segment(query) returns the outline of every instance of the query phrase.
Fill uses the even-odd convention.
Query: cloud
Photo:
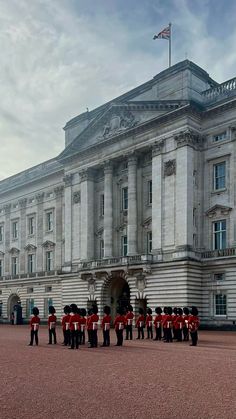
[[[62,128],[69,119],[78,114],[101,104],[148,80],[167,66],[167,41],[152,41],[152,35],[163,27],[171,20],[173,24],[173,62],[184,60],[187,51],[188,57],[208,71],[212,77],[222,81],[234,75],[236,59],[234,51],[236,31],[232,20],[227,37],[227,49],[224,44],[225,39],[220,33],[218,37],[212,34],[209,25],[213,1],[202,0],[196,9],[195,2],[180,0],[138,2],[121,0],[93,2],[89,1],[38,0],[33,2],[29,0],[1,0],[0,5],[0,37],[1,59],[0,75],[1,83],[1,111],[0,130],[1,142],[0,165],[0,179],[58,155],[64,146],[64,135]],[[220,16],[215,16],[211,22],[213,30],[220,21]],[[230,7],[234,9],[234,3],[229,1]]]

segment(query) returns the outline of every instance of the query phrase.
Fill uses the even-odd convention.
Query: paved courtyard
[[[86,346],[73,351],[60,345],[47,346],[47,328],[42,326],[39,333],[40,347],[28,347],[29,337],[29,328],[25,326],[0,325],[0,370],[1,378],[0,401],[0,417],[6,419],[32,418],[37,419],[53,418],[63,419],[72,417],[89,419],[104,418],[147,418],[178,419],[211,418],[229,419],[236,418],[236,332],[200,332],[199,347],[191,347],[186,343],[176,343],[168,344],[146,340],[140,341],[125,342],[124,347],[114,347],[115,336],[112,330],[112,347],[91,349]],[[58,327],[59,342],[62,342],[62,334]]]

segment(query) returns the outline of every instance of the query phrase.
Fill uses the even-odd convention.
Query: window
[[[4,260],[0,259],[0,277],[4,276],[3,275],[3,261]]]
[[[53,304],[53,299],[51,298],[45,298],[44,301],[44,317],[47,317],[49,312],[49,306],[52,306]]]
[[[152,204],[152,180],[151,180],[149,181],[148,182],[148,204]]]
[[[46,254],[46,271],[51,271],[53,268],[53,252],[51,251],[47,251]]]
[[[26,300],[26,317],[30,317],[32,315],[32,311],[34,306],[34,299],[30,298],[29,298],[27,299]]]
[[[227,313],[227,296],[224,294],[216,294],[215,297],[215,315],[226,315]]]
[[[152,252],[152,233],[151,231],[147,233],[147,252],[148,254]]]
[[[33,288],[32,287],[28,287],[27,290],[27,294],[29,294],[33,293]]]
[[[122,236],[122,256],[127,256],[128,250],[128,245],[127,236]]]
[[[218,273],[214,274],[214,280],[216,281],[220,281],[224,280],[225,276],[224,273]]]
[[[17,239],[18,237],[18,222],[16,221],[15,220],[12,224],[12,237],[13,239]]]
[[[128,187],[124,187],[126,188],[122,188],[122,210],[127,210],[128,208]]]
[[[100,196],[100,216],[104,216],[104,194],[103,194],[101,195]]]
[[[12,257],[12,275],[17,275],[18,273],[18,257]]]
[[[102,238],[100,241],[100,258],[101,260],[104,256],[104,241]]]
[[[28,233],[29,235],[33,235],[34,233],[34,217],[30,216],[28,219]]]
[[[28,273],[31,273],[35,271],[35,255],[33,254],[29,254],[28,257]]]
[[[0,225],[0,242],[4,241],[3,240],[3,225]]]
[[[52,290],[52,286],[45,286],[45,292],[51,292]]]
[[[213,225],[213,250],[218,250],[227,248],[226,247],[226,220],[219,220],[221,221],[214,222]]]
[[[47,212],[46,215],[46,230],[48,231],[52,231],[53,229],[53,212],[51,211],[49,212]]]
[[[226,163],[224,162],[220,163],[213,166],[214,176],[214,182],[213,186],[214,190],[218,190],[226,188],[225,187],[225,179],[226,167]]]
[[[225,140],[227,137],[227,133],[228,132],[224,131],[218,134],[213,136],[213,142],[217,142]]]

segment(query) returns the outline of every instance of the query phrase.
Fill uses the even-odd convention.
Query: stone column
[[[137,156],[133,153],[128,159],[128,256],[137,254]]]
[[[109,161],[104,167],[104,258],[108,258],[113,256],[113,201],[112,197],[113,183],[113,170],[112,166]]]
[[[193,182],[194,160],[194,146],[197,145],[197,137],[189,129],[188,131],[181,133],[175,138],[177,146],[176,181],[176,247],[180,247],[184,250],[190,250],[193,245],[193,205],[194,201]]]
[[[154,144],[152,151],[152,252],[155,256],[155,254],[161,254],[162,250],[162,229],[163,225],[162,208],[163,203],[162,200],[163,196],[162,189],[163,185],[162,174],[163,169],[162,168],[163,163],[162,162],[162,152],[164,145],[164,141],[162,140]]]
[[[81,191],[81,260],[94,260],[94,181],[93,174],[91,170],[85,170],[80,173]]]
[[[19,245],[20,251],[19,269],[19,273],[23,273],[27,272],[27,268],[26,265],[27,263],[25,257],[25,249],[24,249],[26,245],[26,208],[27,200],[28,199],[24,198],[20,200],[19,199],[20,213],[20,226],[19,230],[20,236],[19,238],[20,246]]]
[[[64,194],[65,204],[64,221],[65,241],[65,257],[64,266],[70,268],[72,263],[72,184],[73,174],[68,174],[63,178],[65,185],[65,190]]]
[[[62,185],[55,188],[54,189],[55,196],[56,198],[56,208],[55,212],[56,220],[55,226],[56,228],[56,245],[55,249],[56,253],[55,258],[55,264],[54,268],[58,270],[59,269],[61,269],[62,265],[62,199],[64,187]]]
[[[5,232],[4,231],[5,239],[5,248],[4,246],[5,251],[4,266],[4,271],[5,275],[7,275],[11,274],[10,260],[10,256],[11,257],[9,253],[10,247],[10,227],[11,229],[10,222],[10,216],[11,204],[6,204],[5,206],[4,204],[5,220],[4,226]]]
[[[43,203],[44,193],[42,192],[43,193],[38,193],[35,198],[36,198],[37,204],[37,252],[36,269],[39,273],[40,272],[45,270],[45,268],[43,265],[43,250],[42,243],[43,245],[44,225],[43,219],[44,215],[43,208]]]

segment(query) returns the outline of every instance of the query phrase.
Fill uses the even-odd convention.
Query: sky
[[[0,0],[0,48],[1,54],[0,77],[0,91],[1,97],[0,108],[0,180],[58,155],[64,149],[64,133],[63,128],[68,120],[85,111],[90,110],[150,79],[168,66],[168,40],[153,40],[153,35],[159,32],[171,22],[172,26],[172,65],[187,58],[202,67],[219,83],[236,76],[236,0],[230,0]]]

